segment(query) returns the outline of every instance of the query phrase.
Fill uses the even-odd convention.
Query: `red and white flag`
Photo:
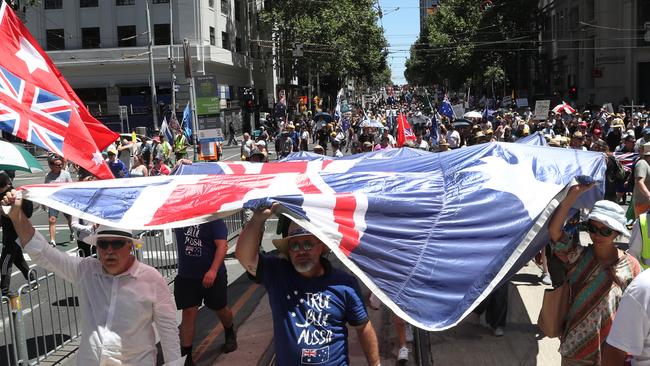
[[[90,115],[84,105],[47,55],[40,47],[10,7],[2,0],[0,7],[0,82],[0,129],[8,132],[22,139],[60,155],[79,165],[100,178],[114,178],[100,151],[119,137]]]
[[[415,141],[416,138],[409,123],[404,115],[400,113],[397,120],[397,147],[403,147],[407,141]]]

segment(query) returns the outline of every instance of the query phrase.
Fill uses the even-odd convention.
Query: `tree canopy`
[[[405,75],[409,83],[423,85],[446,82],[452,88],[468,82],[477,86],[486,87],[492,82],[513,82],[517,77],[517,64],[534,53],[536,43],[535,20],[536,10],[525,0],[446,0],[437,7],[437,11],[427,19],[426,25],[418,39],[411,48],[409,58],[406,63]]]
[[[332,81],[332,90],[337,90],[349,76],[367,85],[375,85],[387,82],[386,77],[388,68],[386,58],[386,41],[381,28],[377,23],[377,13],[373,7],[374,0],[341,0],[325,2],[321,1],[284,0],[273,2],[271,8],[263,12],[260,19],[267,32],[272,35],[273,43],[277,48],[276,58],[277,64],[286,78],[290,78],[296,75],[305,76],[309,67],[314,76],[316,72]],[[297,58],[293,57],[292,52],[297,45],[302,45],[304,56]]]

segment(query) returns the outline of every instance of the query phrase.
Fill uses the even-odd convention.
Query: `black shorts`
[[[203,288],[202,279],[187,279],[176,276],[174,283],[174,294],[176,305],[178,310],[199,306],[203,303],[209,308],[213,310],[221,310],[227,306],[227,272],[223,271],[219,271],[212,287],[208,288]]]

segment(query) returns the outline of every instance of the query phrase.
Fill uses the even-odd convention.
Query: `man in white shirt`
[[[627,354],[632,355],[632,366],[650,366],[650,271],[646,270],[640,274],[630,283],[622,297],[602,354],[602,366],[621,366],[625,365]]]
[[[88,243],[96,245],[99,259],[74,257],[51,247],[40,233],[36,231],[21,209],[23,199],[13,190],[6,193],[1,202],[2,206],[11,206],[8,216],[12,221],[18,235],[18,242],[36,264],[55,273],[76,286],[80,304],[82,322],[81,343],[77,356],[77,365],[155,365],[157,353],[154,326],[158,331],[166,365],[182,365],[185,361],[181,358],[175,304],[165,280],[154,268],[139,262],[131,253],[134,242],[138,242],[129,231],[104,226],[100,226],[94,235],[85,239]]]
[[[453,125],[450,125],[449,129],[446,136],[446,140],[448,144],[450,149],[455,149],[460,147],[460,136],[459,132],[455,129]]]

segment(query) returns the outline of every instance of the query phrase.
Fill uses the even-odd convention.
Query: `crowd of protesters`
[[[650,208],[650,117],[644,112],[593,110],[551,112],[543,119],[535,119],[529,108],[520,111],[504,108],[494,111],[484,107],[483,117],[461,121],[438,114],[427,97],[408,90],[365,109],[356,106],[345,112],[307,112],[291,118],[271,115],[254,134],[245,133],[240,144],[230,130],[231,142],[238,143],[243,161],[269,162],[269,146],[274,146],[278,161],[297,151],[335,156],[398,148],[397,113],[406,116],[415,138],[404,142],[404,146],[437,153],[490,142],[513,142],[537,133],[549,147],[599,152],[606,161],[604,200],[596,202],[592,210],[581,215],[570,209],[580,195],[595,185],[586,181],[573,186],[548,221],[549,246],[539,255],[543,283],[558,288],[566,283],[572,290],[559,350],[563,365],[624,365],[627,359],[638,365],[650,364],[650,279],[643,269],[650,264],[650,239],[645,215]],[[76,238],[85,258],[70,257],[54,249],[55,232],[48,243],[30,224],[31,204],[15,194],[10,177],[0,173],[0,187],[4,205],[15,206],[3,219],[3,269],[14,264],[28,277],[22,249],[31,254],[32,260],[82,287],[80,303],[84,314],[84,331],[79,360],[91,365],[110,361],[147,365],[156,359],[153,325],[157,327],[167,363],[193,365],[192,348],[199,305],[214,310],[225,330],[224,354],[238,350],[232,310],[227,306],[227,274],[224,262],[227,250],[228,229],[222,219],[175,230],[180,265],[172,297],[160,275],[131,255],[132,247],[142,243],[131,231],[97,225],[70,216],[71,241]],[[366,301],[374,310],[380,306],[376,298],[364,298],[354,277],[335,268],[326,258],[327,248],[317,237],[294,223],[284,223],[283,238],[273,241],[281,256],[271,256],[258,252],[266,221],[278,209],[277,205],[256,210],[240,235],[235,255],[250,276],[267,289],[273,320],[278,364],[320,363],[325,364],[348,364],[347,325],[355,329],[369,365],[379,365],[378,340],[365,306]],[[180,140],[169,143],[160,135],[144,143],[122,139],[106,149],[106,160],[116,178],[170,174],[169,163],[183,164],[187,143]],[[475,311],[496,337],[505,335],[509,285],[505,284],[489,295]],[[62,157],[50,156],[46,182],[72,181]],[[411,333],[398,317],[393,318],[399,341],[398,361],[408,360],[407,335]],[[114,312],[100,312],[117,300],[121,318],[112,328],[102,326],[117,319]],[[2,294],[8,291],[8,271],[2,270]],[[314,313],[327,313],[328,321],[314,323]],[[587,231],[592,243],[580,243],[580,231]],[[175,321],[175,310],[182,310],[180,331]],[[58,212],[48,208],[49,221],[55,223]],[[94,179],[80,168],[78,180]],[[629,240],[630,251],[623,251],[618,243]],[[327,344],[327,353],[317,346]],[[124,309],[138,309],[127,315]],[[134,289],[139,293],[134,303]]]

